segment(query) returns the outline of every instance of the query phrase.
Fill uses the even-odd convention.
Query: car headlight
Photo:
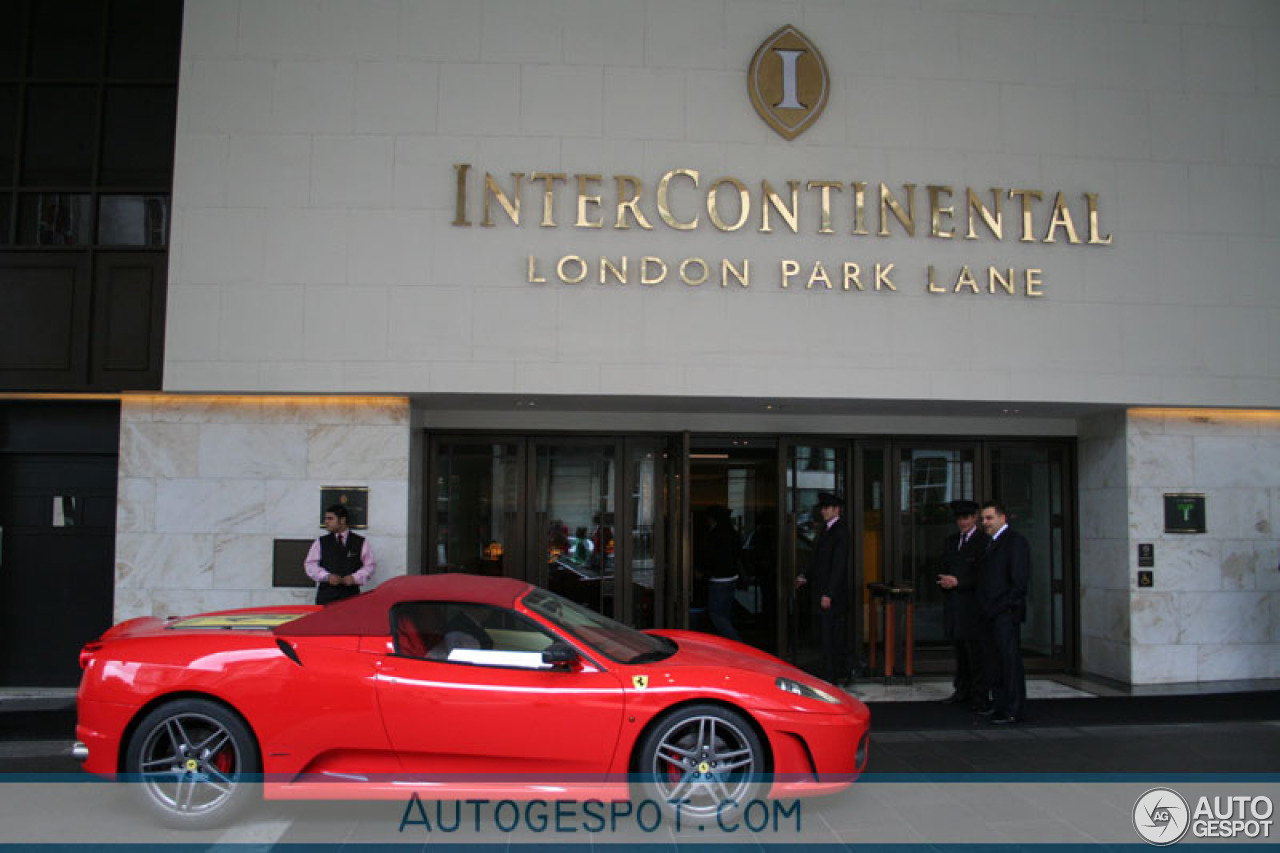
[[[812,687],[790,679],[779,677],[775,681],[775,685],[781,690],[791,694],[832,704],[840,704],[840,699],[833,695],[821,689]]]

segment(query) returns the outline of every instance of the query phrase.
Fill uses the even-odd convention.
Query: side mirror
[[[556,669],[567,669],[579,659],[578,653],[567,643],[556,641],[542,651],[542,661]]]

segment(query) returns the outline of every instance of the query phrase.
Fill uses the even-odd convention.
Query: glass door
[[[894,559],[889,563],[894,574],[886,582],[911,586],[914,591],[914,641],[920,650],[944,645],[942,592],[935,582],[944,540],[956,529],[950,503],[958,499],[979,500],[976,473],[976,446],[898,446],[893,450],[897,463],[895,497],[897,524]]]
[[[462,437],[434,442],[428,542],[434,543],[434,560],[429,559],[433,572],[456,572],[524,578],[523,534],[518,515],[523,502],[523,442],[516,439]]]
[[[615,443],[610,440],[601,441],[562,439],[534,444],[534,467],[531,540],[534,544],[529,581],[613,618],[616,613],[615,581],[618,546],[616,508],[618,481]]]
[[[620,620],[642,629],[665,625],[659,602],[664,600],[669,580],[661,569],[668,564],[664,559],[671,520],[668,469],[670,455],[665,451],[663,442],[657,439],[629,438],[624,441],[624,490],[627,496],[623,510],[621,568],[629,572],[628,585],[630,604],[625,607],[631,618]]]
[[[852,525],[858,503],[848,490],[848,456],[846,444],[786,441],[781,456],[783,492],[782,525],[784,536],[782,576],[782,592],[787,603],[782,625],[786,638],[787,658],[808,671],[821,671],[821,645],[818,633],[817,606],[810,594],[812,586],[795,588],[796,575],[809,571],[813,558],[813,546],[824,525],[818,506],[819,494],[829,491],[846,499],[842,514],[848,524]],[[846,642],[855,635],[853,622],[858,614],[852,612],[846,621]],[[853,566],[849,565],[850,602],[859,600],[854,593]]]
[[[674,541],[673,460],[679,457],[662,437],[494,437],[433,435],[428,443],[430,501],[425,534],[434,550],[427,569],[511,577],[529,581],[633,626],[646,628],[672,624],[669,608],[674,582],[668,575]]]
[[[1074,522],[1068,518],[1070,485],[1066,450],[1060,446],[1037,444],[994,445],[991,450],[991,494],[1006,507],[1010,525],[1028,539],[1032,553],[1032,571],[1028,590],[1026,623],[1021,627],[1024,658],[1029,669],[1045,663],[1060,667],[1065,661],[1068,626],[1074,624],[1074,614],[1069,611],[1075,596],[1065,596],[1067,579],[1075,574],[1066,570],[1070,552],[1066,531],[1074,529]]]
[[[1029,540],[1032,550],[1032,572],[1028,593],[1028,612],[1021,636],[1027,668],[1060,669],[1071,664],[1069,653],[1074,647],[1074,596],[1070,592],[1075,576],[1069,531],[1075,528],[1072,513],[1071,451],[1069,443],[1050,441],[1014,441],[966,444],[895,444],[891,451],[896,467],[893,495],[889,581],[914,586],[914,631],[918,668],[925,671],[950,668],[953,664],[952,652],[943,634],[942,593],[934,582],[943,541],[956,528],[948,503],[963,498],[981,503],[991,498],[1006,505],[1010,524]]]
[[[885,582],[890,572],[886,571],[888,534],[886,528],[891,514],[886,510],[890,490],[887,484],[892,481],[888,449],[878,442],[867,442],[857,445],[856,486],[857,499],[850,514],[855,543],[861,543],[854,558],[860,558],[856,565],[854,601],[860,602],[854,646],[856,654],[853,662],[856,670],[864,671],[869,661],[867,645],[869,641],[870,619],[874,616],[868,584]]]
[[[773,438],[755,436],[747,438],[694,437],[690,439],[689,464],[689,548],[691,576],[689,628],[718,633],[771,652],[776,651],[778,634],[777,597],[778,585],[776,535],[777,503],[777,443]]]

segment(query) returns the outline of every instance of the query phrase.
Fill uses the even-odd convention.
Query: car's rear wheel
[[[682,708],[660,719],[641,740],[637,753],[638,786],[642,796],[654,798],[665,808],[693,822],[722,818],[744,808],[764,791],[763,776],[766,769],[766,750],[755,729],[741,713],[716,705],[700,704]]]
[[[140,801],[163,823],[180,828],[201,829],[222,825],[257,798],[260,789],[256,778],[260,771],[260,754],[252,734],[241,718],[223,706],[205,699],[181,699],[154,708],[140,721],[129,744],[124,767]]]

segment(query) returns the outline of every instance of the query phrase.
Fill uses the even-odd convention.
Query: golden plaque
[[[829,96],[830,78],[825,61],[813,43],[793,26],[787,25],[775,32],[762,43],[753,57],[748,73],[748,88],[752,104],[759,115],[776,131],[788,140],[794,139],[810,127],[824,111]]]

